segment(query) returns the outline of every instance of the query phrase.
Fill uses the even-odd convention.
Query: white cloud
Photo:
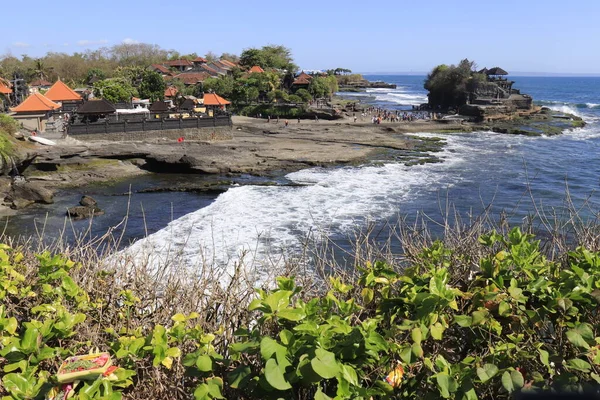
[[[121,42],[124,44],[137,44],[140,42],[136,40],[131,38],[126,38]]]
[[[30,47],[30,45],[29,43],[21,42],[17,42],[13,43],[13,46],[16,47],[22,47],[20,48]]]
[[[63,43],[64,48],[65,47],[69,46],[69,43]]]
[[[89,46],[107,44],[108,42],[108,40],[103,40],[105,39],[101,40],[80,40],[75,43],[80,46]]]

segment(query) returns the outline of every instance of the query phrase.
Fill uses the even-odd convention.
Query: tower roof
[[[58,80],[48,90],[45,94],[47,98],[53,101],[81,101],[82,99],[80,95],[70,88],[63,82],[60,80]]]
[[[11,109],[12,111],[17,113],[26,112],[45,112],[53,110],[60,108],[60,105],[50,100],[43,95],[37,93],[33,93],[19,105]]]
[[[207,106],[207,105],[218,106],[231,104],[229,101],[214,93],[205,93],[204,96],[204,105]]]

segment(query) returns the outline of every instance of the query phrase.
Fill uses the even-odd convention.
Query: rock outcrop
[[[67,211],[67,216],[68,216],[76,220],[88,218],[95,216],[99,216],[104,214],[104,210],[100,209],[97,205],[97,201],[91,197],[83,195],[79,203],[81,204],[78,206],[70,207]]]
[[[48,204],[54,203],[53,197],[54,192],[36,183],[22,180],[14,182],[10,191],[4,200],[12,209],[21,209],[35,203]]]

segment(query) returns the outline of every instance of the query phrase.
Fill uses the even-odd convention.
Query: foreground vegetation
[[[101,263],[74,251],[65,251],[80,262],[46,252],[34,255],[26,248],[2,246],[0,252],[0,367],[4,370],[0,392],[4,399],[40,399],[54,384],[54,376],[61,361],[71,355],[88,353],[93,347],[110,353],[118,367],[112,380],[101,378],[79,384],[76,399],[162,398],[195,399],[240,398],[244,399],[415,398],[499,399],[523,390],[559,389],[581,391],[600,381],[600,252],[581,246],[548,258],[533,235],[514,229],[504,234],[492,232],[468,243],[468,251],[447,242],[435,241],[425,246],[406,248],[406,263],[379,262],[360,262],[354,270],[315,275],[281,276],[270,289],[248,290],[241,265],[225,288],[216,283],[213,276],[198,280],[176,271],[157,274],[141,268],[113,269],[105,257]],[[393,369],[397,374],[384,380]]]

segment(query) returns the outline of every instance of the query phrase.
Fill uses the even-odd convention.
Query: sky
[[[91,2],[76,0],[30,0],[25,3],[4,0],[0,4],[0,13],[4,16],[0,37],[0,54],[42,56],[49,51],[73,53],[121,43],[149,43],[184,53],[241,53],[243,49],[271,44],[281,44],[291,49],[296,63],[303,69],[347,68],[361,73],[425,73],[438,64],[455,64],[465,57],[475,61],[480,68],[499,66],[512,73],[587,74],[600,75],[600,55],[598,43],[600,36],[600,0],[504,0],[488,1],[410,0],[344,1],[334,0],[297,2],[266,0],[257,1],[233,0],[216,2],[194,1],[156,1],[107,0]]]

